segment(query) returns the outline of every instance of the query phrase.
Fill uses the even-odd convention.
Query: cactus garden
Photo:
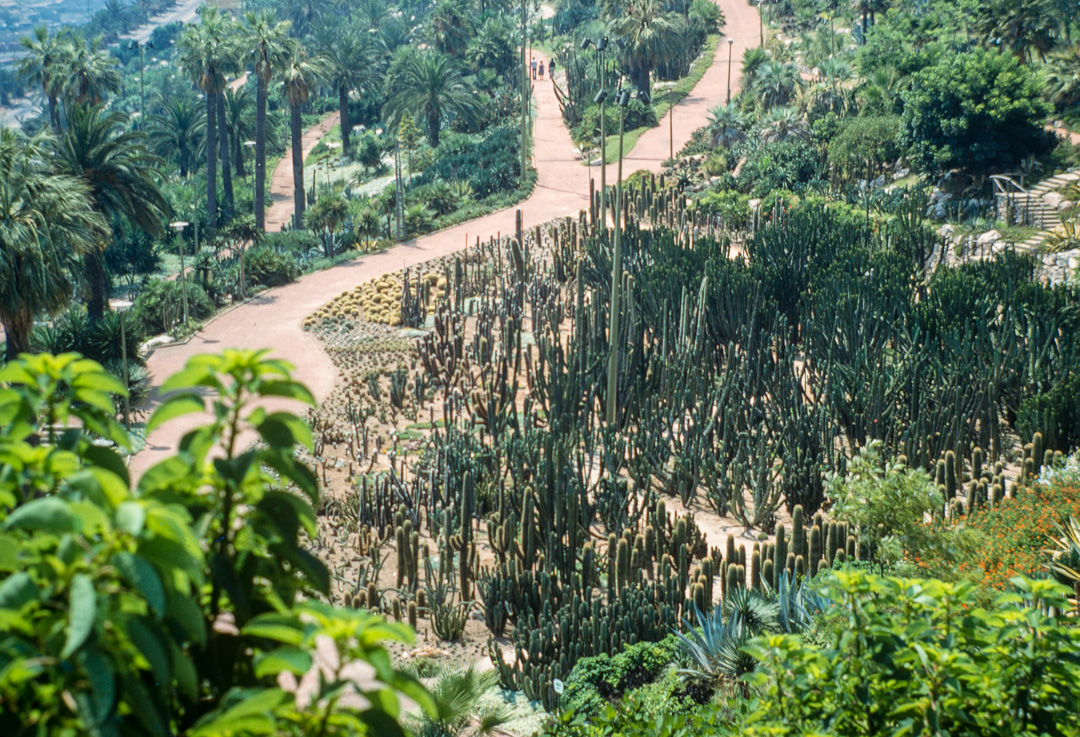
[[[839,567],[887,561],[890,539],[869,522],[851,522],[831,491],[868,449],[892,460],[926,498],[918,521],[941,539],[1020,496],[1049,468],[1062,466],[1070,415],[1046,400],[1074,378],[1080,359],[1077,303],[1072,287],[1039,282],[1035,261],[1012,253],[955,267],[932,257],[940,242],[920,216],[926,204],[913,192],[882,229],[815,205],[777,210],[736,227],[692,207],[664,177],[636,177],[610,202],[608,227],[601,227],[598,192],[588,213],[514,233],[342,295],[305,321],[332,355],[341,375],[332,399],[310,414],[316,445],[309,459],[325,485],[317,549],[335,563],[334,599],[411,624],[429,647],[492,664],[502,685],[557,711],[557,687],[583,659],[614,656],[628,646],[688,631],[749,591],[771,596]],[[892,562],[914,571],[929,563],[912,543]],[[971,559],[939,554],[958,580]]]

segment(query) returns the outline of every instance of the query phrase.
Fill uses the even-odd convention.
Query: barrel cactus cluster
[[[620,223],[621,272],[613,275],[615,232],[600,220],[598,195],[587,212],[527,230],[519,218],[513,233],[379,283],[399,311],[388,320],[409,350],[370,354],[371,340],[331,330],[320,332],[343,374],[337,396],[313,417],[323,475],[347,468],[343,486],[324,507],[341,544],[358,550],[356,573],[341,576],[347,602],[383,610],[442,640],[487,632],[490,655],[504,684],[554,707],[554,684],[581,658],[615,651],[626,644],[661,638],[710,609],[735,587],[777,588],[786,571],[797,578],[863,555],[858,531],[823,514],[827,476],[872,441],[932,475],[941,494],[940,515],[969,514],[1014,494],[1017,464],[1023,483],[1055,458],[1040,434],[1021,444],[1012,426],[1019,405],[1064,381],[1080,364],[1080,315],[1072,288],[1039,283],[1032,261],[1014,254],[956,267],[933,263],[934,235],[921,221],[918,202],[900,201],[887,226],[873,227],[817,206],[751,219],[751,231],[729,232],[726,224],[691,208],[663,178],[644,177],[626,186],[622,198],[606,198]],[[722,516],[747,534],[717,538],[699,524],[704,515]],[[397,412],[407,415],[420,440],[405,443]]]
[[[435,271],[411,276],[407,272],[389,274],[342,293],[305,319],[304,324],[306,329],[317,328],[326,321],[339,320],[363,320],[392,326],[407,325],[419,327],[433,310],[446,285],[445,277]]]

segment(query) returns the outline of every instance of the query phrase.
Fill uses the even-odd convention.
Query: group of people
[[[531,61],[531,67],[532,79],[543,79],[545,71],[543,59],[538,63],[534,56]],[[552,77],[554,76],[555,60],[553,59],[550,61],[549,72]]]

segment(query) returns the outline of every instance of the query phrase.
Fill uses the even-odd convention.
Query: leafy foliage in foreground
[[[0,649],[0,733],[9,736],[69,734],[120,735],[401,735],[395,689],[405,692],[427,711],[433,702],[415,680],[394,670],[380,640],[411,640],[411,631],[365,612],[336,609],[317,601],[329,589],[329,571],[300,544],[301,533],[315,533],[316,477],[292,456],[297,447],[311,445],[310,429],[294,415],[254,406],[261,397],[282,397],[312,405],[311,393],[290,378],[290,366],[255,352],[231,351],[219,356],[198,356],[162,387],[173,394],[150,419],[149,429],[177,416],[209,410],[209,422],[184,436],[178,453],[146,472],[134,490],[120,456],[92,440],[102,436],[123,447],[128,440],[115,418],[111,397],[124,389],[98,365],[73,354],[23,357],[0,370]],[[320,660],[321,675],[302,707],[295,693],[281,688],[279,675],[302,676],[313,668],[316,638],[333,643],[338,657]],[[338,705],[354,688],[342,667],[357,661],[369,662],[381,684],[357,689],[366,699],[366,708],[347,712]],[[261,445],[243,451],[240,436],[254,431]]]

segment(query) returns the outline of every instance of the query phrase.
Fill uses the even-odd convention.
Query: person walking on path
[[[537,76],[537,63],[534,57],[531,62],[531,71],[532,79],[536,80]]]
[[[538,71],[540,81],[541,80],[543,80],[544,76],[544,64],[542,60],[541,60],[539,64]]]

